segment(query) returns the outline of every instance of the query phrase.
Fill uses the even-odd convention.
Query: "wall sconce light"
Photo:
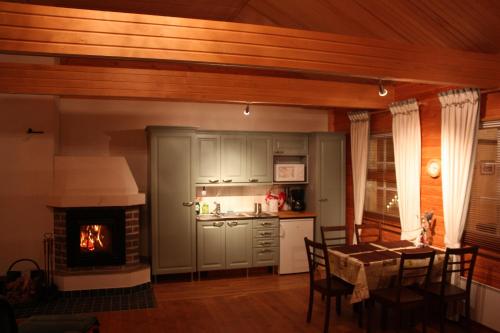
[[[441,163],[440,160],[436,159],[432,159],[430,160],[429,160],[426,167],[426,171],[429,176],[433,178],[436,178],[440,176]]]
[[[247,104],[243,112],[243,113],[245,116],[249,116],[250,114],[250,104]]]
[[[387,89],[383,86],[382,80],[380,80],[379,83],[379,96],[383,97],[387,95],[388,93]]]

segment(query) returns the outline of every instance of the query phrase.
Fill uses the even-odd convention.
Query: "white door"
[[[307,219],[289,219],[280,221],[280,259],[279,274],[299,273],[308,271],[308,265],[304,240],[304,236],[310,239],[313,239],[313,235],[314,219],[309,218]]]

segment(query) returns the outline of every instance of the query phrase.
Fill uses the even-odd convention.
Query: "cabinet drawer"
[[[279,247],[279,238],[270,239],[258,238],[254,238],[253,241],[253,246],[254,248],[261,247]]]
[[[253,220],[253,228],[255,229],[260,228],[258,229],[267,228],[278,228],[279,226],[279,220],[277,219],[259,219],[257,220]]]
[[[254,239],[259,238],[275,238],[279,237],[279,229],[254,229],[253,232],[253,237]]]
[[[278,265],[279,263],[279,247],[272,247],[268,248],[254,248],[253,253],[253,266],[267,266]]]

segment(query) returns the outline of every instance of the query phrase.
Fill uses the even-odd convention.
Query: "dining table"
[[[352,295],[349,301],[353,304],[369,299],[371,290],[386,288],[395,285],[399,270],[401,256],[403,252],[414,253],[430,251],[434,250],[436,254],[434,260],[431,275],[431,281],[439,281],[441,277],[442,267],[445,253],[442,249],[431,246],[416,247],[412,242],[405,240],[399,240],[397,241],[381,241],[363,244],[332,247],[328,248],[331,273],[354,286]],[[420,263],[409,261],[408,265],[422,265]],[[412,281],[418,283],[423,281]]]

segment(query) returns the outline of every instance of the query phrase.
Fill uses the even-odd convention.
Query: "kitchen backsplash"
[[[214,202],[220,203],[221,207],[221,212],[252,212],[254,209],[254,203],[262,203],[262,211],[268,211],[270,207],[266,204],[265,197],[270,189],[272,193],[277,194],[283,191],[283,187],[274,185],[275,186],[238,186],[216,187],[206,187],[206,195],[202,197],[202,191],[203,187],[196,187],[196,193],[197,199],[200,203],[200,207],[204,203],[209,204],[209,212],[212,212],[215,208]]]

